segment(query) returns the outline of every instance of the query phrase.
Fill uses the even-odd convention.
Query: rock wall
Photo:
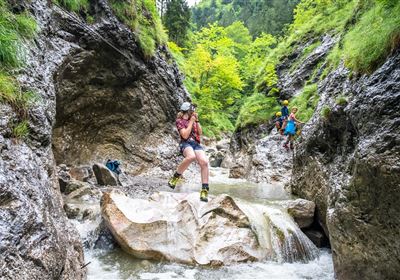
[[[320,85],[319,91],[321,98],[317,111],[304,133],[303,138],[295,154],[292,184],[292,189],[295,194],[316,202],[318,211],[318,220],[330,238],[333,254],[336,274],[339,279],[397,279],[400,266],[400,243],[398,236],[400,225],[399,211],[400,187],[400,74],[400,51],[388,58],[385,64],[371,75],[350,79],[348,71],[343,67],[330,74]],[[348,104],[336,105],[335,98],[342,94],[348,97]],[[327,118],[322,118],[319,113],[323,106],[330,106],[331,112]]]
[[[318,85],[319,103],[313,116],[304,128],[293,155],[293,161],[287,160],[286,172],[292,173],[289,185],[294,195],[316,202],[316,222],[330,239],[337,279],[397,279],[400,268],[400,244],[398,237],[400,226],[399,210],[400,188],[400,66],[400,49],[391,55],[382,66],[370,75],[357,76],[341,65],[324,79],[320,78],[325,66],[323,59],[337,40],[328,36],[320,37],[321,45],[300,61],[302,51],[316,40],[312,40],[294,48],[294,52],[286,57],[277,68],[279,79],[278,84],[281,94],[280,99],[287,99],[299,93],[307,80]],[[224,161],[234,174],[257,181],[261,178],[270,178],[271,172],[283,152],[275,149],[274,135],[265,136],[271,127],[267,124],[258,127],[246,128],[235,133],[231,141],[231,153]],[[323,107],[331,112],[324,118],[321,113]],[[347,102],[337,100],[341,95]]]
[[[165,49],[159,49],[154,57],[145,60],[133,33],[116,19],[105,0],[90,1],[95,23],[90,25],[78,17],[54,5],[49,1],[33,0],[29,1],[9,1],[18,6],[18,11],[29,10],[37,20],[40,30],[38,36],[28,46],[26,67],[17,75],[22,87],[32,89],[39,95],[39,99],[29,113],[30,136],[24,140],[10,139],[9,123],[15,116],[11,107],[5,104],[0,105],[0,279],[81,279],[85,277],[85,269],[80,269],[84,262],[81,242],[76,231],[67,219],[62,209],[63,204],[56,176],[55,165],[63,163],[75,165],[104,160],[110,157],[122,159],[126,171],[137,172],[161,163],[164,169],[168,169],[176,155],[176,145],[172,129],[176,111],[181,101],[188,98],[177,69]]]

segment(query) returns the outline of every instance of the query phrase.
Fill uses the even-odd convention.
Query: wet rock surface
[[[303,199],[297,199],[295,200],[288,201],[286,202],[282,202],[281,205],[285,207],[290,215],[294,218],[295,222],[299,225],[300,228],[305,228],[310,227],[314,220],[315,207],[315,203],[314,202]]]
[[[116,174],[115,174],[111,171],[104,165],[99,163],[95,163],[93,166],[93,171],[97,180],[98,184],[105,186],[116,186],[119,184],[118,179]]]
[[[272,124],[267,124],[257,128],[248,128],[236,133],[231,140],[231,148],[229,152],[224,158],[221,165],[223,167],[230,168],[230,177],[235,178],[245,178],[251,181],[256,182],[279,183],[284,184],[290,181],[292,162],[292,151],[286,151],[282,146],[285,138],[277,132],[275,128],[272,130]]]
[[[0,279],[81,279],[85,277],[85,270],[80,268],[83,263],[83,252],[80,239],[73,225],[67,220],[62,207],[62,201],[55,173],[55,169],[50,147],[29,146],[25,143],[2,138],[4,146],[0,154]]]
[[[76,229],[66,217],[60,190],[70,192],[69,199],[84,199],[93,195],[91,186],[70,187],[73,180],[91,181],[93,177],[80,166],[109,158],[130,159],[124,166],[132,172],[139,172],[158,164],[167,171],[175,163],[176,157],[172,126],[177,107],[187,96],[177,69],[174,65],[167,62],[169,54],[161,48],[153,58],[145,60],[131,31],[117,21],[105,0],[90,1],[95,24],[89,25],[80,18],[59,8],[50,1],[11,1],[20,9],[31,11],[37,21],[40,31],[36,39],[28,42],[26,66],[17,77],[23,87],[36,92],[40,101],[35,103],[29,113],[29,137],[25,141],[10,139],[11,132],[8,124],[15,119],[15,114],[9,105],[0,104],[0,216],[0,279],[32,279],[85,279],[86,270],[80,268],[84,264],[82,244]],[[67,206],[69,215],[79,219],[87,219],[94,215],[90,209],[82,209],[72,204]],[[56,171],[56,163],[74,164],[78,169],[70,170],[65,166]],[[56,173],[65,175],[57,178]]]
[[[102,215],[107,225],[123,250],[137,257],[145,259],[166,260],[183,263],[216,266],[242,262],[270,259],[275,259],[285,261],[306,260],[315,258],[317,253],[313,244],[306,238],[284,211],[268,207],[238,204],[230,197],[226,195],[212,196],[207,204],[199,201],[198,194],[158,192],[152,195],[149,200],[135,199],[128,198],[125,194],[117,190],[105,192],[102,198]],[[288,244],[298,244],[293,247]]]
[[[400,228],[399,207],[400,168],[399,164],[400,152],[400,140],[398,132],[400,128],[400,71],[399,67],[400,57],[398,48],[379,69],[369,75],[353,75],[342,64],[323,79],[320,78],[325,66],[319,64],[337,39],[326,36],[318,39],[322,42],[307,57],[302,57],[303,51],[317,40],[311,40],[297,49],[276,67],[279,78],[280,100],[290,98],[299,93],[307,81],[318,84],[319,102],[314,115],[302,131],[301,142],[296,145],[293,154],[288,155],[286,171],[282,170],[277,174],[288,174],[287,178],[291,178],[290,186],[294,194],[316,203],[315,217],[319,227],[323,227],[324,235],[309,229],[305,229],[316,244],[325,242],[321,236],[328,235],[332,247],[336,276],[340,279],[393,279],[397,277],[400,243],[396,237]],[[235,132],[231,140],[230,152],[221,165],[233,169],[235,174],[255,181],[270,173],[264,162],[253,158],[264,157],[265,153],[258,149],[261,141],[273,126],[269,123],[256,127],[248,127]],[[321,111],[325,106],[331,110],[326,118],[321,117]],[[338,97],[346,98],[346,102],[339,104]],[[257,171],[260,162],[262,167]]]
[[[399,211],[400,185],[400,167],[399,163],[400,153],[400,117],[399,113],[400,95],[400,52],[397,53],[387,59],[386,63],[371,75],[367,75],[350,80],[346,69],[342,67],[329,75],[319,90],[322,99],[317,109],[318,113],[322,106],[330,106],[331,112],[327,119],[321,119],[317,112],[308,125],[302,141],[295,154],[292,189],[295,194],[314,201],[317,206],[317,217],[321,225],[329,236],[332,247],[336,274],[339,279],[367,278],[372,279],[393,279],[398,277],[400,244],[398,237],[400,225]],[[349,102],[344,105],[336,105],[335,98],[341,94],[345,94]]]

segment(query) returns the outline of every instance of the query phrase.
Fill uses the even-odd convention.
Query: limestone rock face
[[[50,147],[30,146],[22,142],[17,143],[12,140],[3,138],[0,134],[0,141],[3,145],[0,154],[0,266],[0,279],[83,279],[86,273],[84,269],[79,268],[84,264],[82,247],[78,234],[73,226],[66,218],[63,208],[62,200],[56,176],[55,168]]]
[[[145,59],[132,32],[118,21],[105,0],[90,1],[90,13],[95,20],[95,24],[88,24],[80,17],[65,11],[52,1],[34,0],[7,1],[12,9],[21,12],[30,11],[37,21],[39,32],[35,39],[27,42],[25,67],[16,73],[22,88],[31,90],[38,94],[38,100],[29,111],[29,136],[26,141],[10,139],[11,131],[9,124],[15,121],[17,115],[8,104],[0,103],[0,279],[40,279],[84,279],[86,271],[80,267],[84,264],[82,245],[76,229],[71,225],[64,213],[60,187],[65,188],[71,180],[65,168],[64,175],[58,183],[55,166],[63,163],[78,166],[110,158],[129,159],[132,164],[124,166],[126,170],[137,172],[163,162],[162,168],[167,169],[175,165],[176,143],[173,138],[173,122],[179,104],[188,97],[174,62],[167,62],[170,53],[164,49],[159,49],[153,58]],[[83,187],[71,193],[78,197],[89,189]],[[74,177],[86,180],[87,175],[74,172]]]
[[[251,181],[273,183],[279,182],[284,183],[289,182],[292,164],[292,152],[286,150],[281,146],[285,138],[278,133],[271,123],[255,128],[245,128],[235,133],[231,140],[231,146],[230,153],[223,159],[222,166],[230,169],[230,177],[235,178],[245,178]]]
[[[295,194],[315,202],[317,206],[317,217],[329,237],[332,248],[336,275],[340,279],[398,279],[400,252],[399,230],[400,226],[400,203],[400,144],[400,51],[398,51],[370,76],[366,75],[352,80],[348,78],[348,71],[342,67],[330,74],[320,87],[320,105],[306,129],[301,143],[294,157],[294,164],[292,189]],[[345,92],[349,101],[344,105],[337,105],[334,98]],[[327,119],[321,119],[319,112],[323,106],[330,106],[331,112]]]
[[[234,263],[270,259],[275,259],[285,261],[304,261],[316,257],[317,253],[313,244],[305,236],[286,213],[275,208],[265,209],[260,206],[239,205],[230,197],[226,195],[211,197],[208,203],[201,202],[197,193],[188,194],[180,193],[155,193],[150,200],[134,199],[129,198],[119,191],[114,190],[103,195],[101,203],[102,214],[107,226],[122,248],[128,253],[143,259],[167,260],[182,263],[208,265],[226,265]]]

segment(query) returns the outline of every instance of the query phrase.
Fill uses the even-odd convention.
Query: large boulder
[[[118,180],[117,176],[104,165],[99,163],[95,163],[93,166],[93,170],[98,183],[99,184],[105,186],[117,186],[118,184]]]
[[[114,190],[103,195],[101,203],[102,215],[108,227],[119,244],[126,252],[136,257],[145,259],[166,260],[189,264],[211,265],[211,266],[270,259],[286,261],[304,261],[316,257],[317,253],[315,246],[309,241],[283,209],[270,208],[259,205],[253,205],[239,204],[227,195],[213,196],[207,204],[200,201],[197,193],[188,194],[164,193],[155,193],[150,200],[134,199],[129,198],[119,191]]]
[[[287,210],[289,214],[293,217],[295,221],[299,226],[301,228],[305,228],[310,227],[314,220],[315,204],[315,203],[311,201],[303,199],[298,199],[294,200],[291,200],[282,202],[281,205],[283,205]]]

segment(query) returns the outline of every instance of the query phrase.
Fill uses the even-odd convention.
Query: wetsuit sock
[[[206,184],[202,184],[202,189],[206,189],[208,192],[209,188],[209,184],[208,183]]]
[[[176,178],[177,178],[182,176],[183,175],[177,172],[175,172],[173,176]]]

